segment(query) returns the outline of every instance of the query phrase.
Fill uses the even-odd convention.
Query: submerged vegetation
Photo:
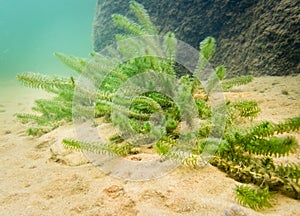
[[[266,121],[255,123],[251,120],[255,118],[260,111],[258,103],[254,101],[244,100],[232,102],[228,100],[225,104],[226,111],[225,116],[226,125],[220,139],[214,140],[210,136],[213,125],[212,118],[214,114],[212,110],[210,95],[210,82],[215,83],[213,79],[209,79],[206,87],[196,78],[188,75],[177,78],[175,61],[177,41],[174,34],[170,32],[164,36],[163,45],[157,52],[165,53],[166,59],[155,56],[142,56],[122,62],[115,67],[107,66],[108,59],[103,60],[98,53],[91,53],[91,59],[87,59],[55,53],[55,56],[65,64],[84,76],[95,79],[102,78],[101,82],[94,97],[94,118],[104,118],[112,122],[113,109],[117,109],[121,113],[126,113],[129,123],[120,116],[115,117],[113,123],[120,128],[130,126],[135,133],[142,134],[154,133],[153,123],[150,121],[154,113],[159,113],[165,117],[164,122],[165,130],[158,131],[159,140],[151,144],[158,154],[171,159],[178,160],[186,165],[194,167],[201,166],[203,162],[201,155],[205,148],[217,146],[215,153],[209,162],[228,174],[232,178],[242,183],[253,183],[256,188],[245,185],[236,187],[237,200],[242,204],[255,209],[272,206],[270,200],[273,196],[271,192],[278,191],[300,200],[300,186],[299,181],[300,175],[299,164],[279,164],[274,162],[274,157],[286,156],[296,151],[298,144],[294,137],[285,133],[300,130],[300,116],[276,123]],[[27,134],[34,135],[40,135],[56,128],[61,125],[72,121],[72,112],[74,91],[81,88],[77,78],[50,77],[31,73],[25,73],[17,76],[18,80],[28,87],[42,89],[54,95],[51,99],[36,100],[33,109],[38,114],[18,114],[17,116],[23,123],[31,123]],[[189,120],[193,116],[183,115],[184,105],[180,106],[169,96],[157,91],[148,91],[128,101],[118,97],[118,89],[126,82],[137,75],[149,71],[174,78],[183,88],[178,97],[178,101],[186,102],[193,99],[201,124],[197,131],[195,144],[190,146],[189,153],[183,156],[174,154],[173,150],[180,135],[180,128],[183,124],[182,119],[187,119],[187,124],[193,124]],[[158,34],[143,6],[131,0],[130,4],[132,13],[136,16],[136,21],[115,13],[112,18],[117,26],[125,31],[123,35],[116,35],[116,42],[138,36],[156,35]],[[90,142],[67,139],[62,140],[66,148],[125,156],[136,152],[131,150],[136,146],[127,140],[120,134],[116,134],[110,138],[110,143],[100,146]],[[252,76],[243,76],[230,79],[226,79],[226,69],[222,65],[215,68],[215,73],[224,91],[230,91],[234,86],[247,84],[252,81]],[[201,74],[204,67],[203,60],[209,60],[215,51],[216,47],[216,42],[211,36],[200,42],[199,62],[196,71]],[[122,43],[117,43],[117,49],[124,56],[129,56],[132,51],[126,47],[121,47]],[[124,104],[130,104],[128,109],[124,108]],[[164,80],[166,85],[170,84],[169,80]],[[99,74],[91,72],[94,68]],[[157,41],[147,41],[155,44]],[[153,44],[154,50],[158,47]]]

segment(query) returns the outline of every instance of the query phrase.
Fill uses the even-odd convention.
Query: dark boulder
[[[214,66],[224,64],[228,70],[229,76],[248,74],[259,75],[286,75],[296,73],[300,73],[300,0],[228,0],[178,0],[174,1],[154,0],[136,0],[140,3],[147,9],[153,22],[157,27],[161,34],[172,31],[176,34],[177,38],[189,44],[198,49],[200,41],[209,36],[215,37],[217,41],[217,51],[211,61]],[[114,42],[113,33],[119,32],[113,24],[111,20],[111,14],[115,13],[119,13],[127,16],[131,16],[129,12],[129,0],[98,0],[97,5],[97,9],[94,24],[94,49],[97,51]]]

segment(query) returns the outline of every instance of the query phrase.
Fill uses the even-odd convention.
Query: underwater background
[[[95,0],[4,0],[0,0],[0,73],[1,81],[14,80],[16,75],[23,72],[36,72],[44,74],[53,74],[66,76],[72,74],[72,70],[67,68],[57,59],[53,55],[54,52],[61,52],[72,55],[84,57],[88,57],[92,49],[92,25],[95,9]]]

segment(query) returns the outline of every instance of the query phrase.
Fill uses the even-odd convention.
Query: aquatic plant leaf
[[[223,80],[225,78],[226,74],[226,69],[224,65],[220,65],[222,66],[218,66],[216,69],[216,73],[219,79],[219,80]]]
[[[135,1],[130,1],[130,8],[131,10],[137,18],[140,24],[146,32],[150,35],[157,35],[158,33],[155,27],[151,21],[149,16],[147,12],[144,8],[143,5],[140,4]]]
[[[240,185],[235,187],[236,198],[242,205],[247,206],[248,206],[253,209],[260,209],[266,207],[272,207],[271,200],[272,200],[274,196],[269,192],[268,188],[262,188],[264,189],[258,188],[252,188],[249,186]]]
[[[226,79],[222,81],[222,85],[223,89],[227,91],[231,89],[232,87],[237,86],[244,85],[251,82],[253,80],[253,76],[249,75],[247,76],[241,76],[229,79]]]
[[[63,139],[62,143],[66,148],[71,149],[78,151],[87,151],[96,153],[101,154],[108,154],[113,155],[124,156],[128,155],[133,147],[129,144],[120,145],[112,144],[103,144],[86,142],[82,142],[70,139]]]
[[[146,33],[146,31],[138,24],[132,21],[126,17],[119,14],[114,14],[113,13],[112,18],[116,26],[119,26],[117,27],[121,28],[129,33],[138,36],[147,34]]]
[[[200,44],[200,54],[207,60],[209,60],[212,56],[215,51],[216,47],[216,42],[214,38],[212,37],[208,37],[204,39]]]
[[[72,80],[73,78],[68,79],[64,78],[56,77],[51,77],[43,75],[36,73],[25,73],[17,75],[17,79],[24,85],[31,88],[43,89],[49,92],[55,93],[59,90],[64,90],[68,88],[69,88],[73,89],[74,85],[74,81]]]
[[[63,63],[69,67],[73,69],[79,73],[81,73],[80,74],[84,72],[85,68],[88,64],[88,61],[85,59],[77,57],[71,56],[66,55],[62,53],[55,52],[54,55]]]

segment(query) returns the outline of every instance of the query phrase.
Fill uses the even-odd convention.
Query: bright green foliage
[[[281,177],[280,180],[281,180],[283,184],[287,186],[286,192],[290,194],[290,196],[291,196],[299,200],[300,198],[300,171],[299,166],[300,168],[300,163],[296,164],[297,163],[291,163],[287,165],[279,165],[274,168],[275,169],[274,171],[277,175]]]
[[[222,86],[225,91],[227,91],[231,89],[232,87],[237,86],[244,85],[251,82],[253,80],[253,76],[249,75],[250,76],[244,76],[236,77],[231,79],[225,80],[222,82]]]
[[[291,132],[296,131],[299,129],[300,125],[300,116],[298,117],[290,118],[280,123],[274,123],[266,121],[264,121],[251,128],[251,133],[250,135],[255,137],[258,138],[266,136],[270,136],[276,134],[281,134],[285,132]]]
[[[207,38],[203,40],[200,44],[200,53],[205,59],[209,60],[212,56],[215,51],[216,47],[216,42],[214,38],[212,37],[207,37]]]
[[[134,99],[131,104],[132,107],[138,111],[142,112],[143,111],[150,113],[152,113],[156,111],[159,111],[161,108],[160,104],[158,102],[151,98],[146,96],[139,96],[135,98]]]
[[[202,119],[207,119],[211,117],[212,116],[212,112],[209,105],[208,106],[207,102],[199,98],[196,98],[195,101],[196,104],[198,109],[199,117]]]
[[[246,183],[253,183],[260,186],[262,185],[267,187],[271,190],[281,191],[282,190],[286,192],[291,196],[295,198],[299,198],[299,177],[300,175],[299,164],[276,165],[271,156],[279,157],[287,155],[294,152],[298,148],[298,144],[293,136],[278,136],[279,134],[287,132],[298,131],[300,127],[299,117],[295,117],[280,123],[265,122],[259,123],[247,129],[243,128],[235,129],[235,127],[227,131],[224,136],[225,144],[219,149],[219,153],[211,160],[211,163],[227,173],[231,177],[238,181]]]
[[[278,137],[274,136],[274,137],[267,138],[265,139],[261,138],[254,141],[249,139],[249,143],[247,145],[243,146],[246,151],[257,154],[257,155],[276,156],[278,157],[288,155],[289,153],[293,153],[295,149],[296,149],[298,144],[295,138],[291,136],[282,137]]]
[[[246,186],[240,185],[242,186],[236,186],[235,191],[237,196],[236,197],[239,202],[243,205],[248,206],[251,208],[256,209],[260,209],[264,207],[272,207],[271,201],[273,197],[273,194],[270,193],[268,189],[269,188],[260,189],[262,188],[257,188],[257,189]]]
[[[298,146],[295,137],[281,134],[300,130],[300,116],[278,123],[264,121],[248,127],[242,123],[251,120],[259,114],[260,110],[257,102],[245,100],[234,102],[226,101],[226,127],[223,135],[218,139],[211,138],[210,134],[214,124],[213,118],[214,114],[211,106],[210,95],[215,83],[220,82],[224,90],[228,91],[235,86],[243,85],[252,81],[253,76],[243,76],[225,80],[226,70],[224,66],[217,67],[214,74],[208,78],[206,88],[195,78],[186,75],[176,80],[175,64],[177,40],[174,34],[170,32],[163,37],[162,46],[155,39],[144,37],[147,43],[151,45],[145,50],[138,40],[129,40],[121,44],[121,40],[137,36],[144,36],[157,33],[145,9],[138,3],[130,1],[131,12],[136,16],[138,22],[117,14],[112,17],[116,25],[124,30],[125,35],[116,35],[116,42],[117,52],[125,59],[133,54],[144,54],[140,57],[132,58],[125,62],[120,62],[119,59],[104,57],[97,53],[92,53],[91,61],[58,53],[54,53],[62,62],[76,71],[92,80],[101,81],[96,93],[81,88],[73,77],[69,79],[54,77],[49,77],[30,73],[18,75],[18,79],[25,85],[29,87],[42,89],[54,95],[52,99],[37,100],[33,109],[37,114],[19,114],[18,117],[24,122],[30,122],[34,125],[27,130],[30,135],[39,135],[55,128],[61,124],[72,120],[72,105],[74,89],[84,92],[84,96],[94,98],[94,110],[93,114],[95,118],[105,117],[109,121],[115,116],[114,126],[118,126],[122,131],[131,128],[133,132],[146,136],[153,128],[151,118],[164,116],[165,131],[155,131],[161,138],[152,146],[160,156],[175,160],[192,167],[200,167],[205,161],[201,158],[204,148],[208,148],[209,152],[217,152],[209,162],[223,171],[236,180],[245,183],[252,183],[265,189],[253,189],[244,186],[236,187],[237,199],[243,204],[256,209],[263,207],[269,207],[270,191],[283,191],[287,194],[298,199],[300,194],[299,177],[299,164],[283,164],[279,165],[274,162],[273,157],[279,157],[288,155],[296,150]],[[130,98],[123,95],[119,95],[118,91],[122,85],[137,75],[148,71],[158,73],[162,78],[158,81],[169,90],[176,84],[180,84],[180,88],[176,89],[178,94],[176,103],[170,96],[153,90]],[[116,135],[111,137],[109,142],[103,145],[67,139],[63,140],[64,146],[71,149],[123,156],[130,154],[134,146],[126,142],[121,135]],[[183,149],[177,144],[181,134],[182,119],[185,118],[187,127],[193,126],[193,116],[189,115],[193,111],[197,113],[201,121],[197,134],[192,137],[196,144]],[[200,76],[215,51],[216,47],[215,38],[209,37],[200,43],[200,56],[195,74]],[[175,83],[163,78],[165,74],[177,81]],[[154,86],[149,80],[145,80],[145,85]],[[83,109],[82,113],[87,114],[84,107],[76,107],[76,109]],[[193,102],[195,107],[188,106],[189,102]],[[106,52],[116,52],[114,49]],[[124,113],[128,119],[124,119]],[[155,56],[166,56],[161,58]]]
[[[256,117],[261,110],[260,109],[258,106],[258,103],[255,101],[241,100],[243,101],[241,101],[234,103],[233,102],[233,107],[238,111],[240,116],[243,117]]]
[[[114,144],[110,144],[100,145],[96,143],[95,144],[91,143],[83,142],[76,141],[76,140],[65,139],[62,141],[64,146],[67,148],[79,151],[87,151],[100,154],[109,154],[113,155],[124,156],[128,155],[133,147],[133,146],[127,143],[123,144],[117,144],[119,145]]]
[[[226,69],[222,64],[220,67],[219,65],[216,69],[216,73],[219,79],[222,80],[225,78],[226,74]]]
[[[257,102],[252,100],[243,100],[232,102],[228,100],[226,104],[227,111],[226,122],[226,128],[230,129],[231,128],[239,125],[246,120],[252,120],[259,114],[261,110],[259,107]]]
[[[142,5],[134,1],[131,1],[130,4],[131,11],[133,11],[133,12],[139,21],[141,25],[145,30],[148,34],[153,35],[159,34],[158,33],[155,27],[151,21],[149,16],[147,12]]]
[[[142,27],[138,25],[134,22],[130,20],[126,17],[119,14],[114,14],[112,17],[115,23],[118,27],[122,28],[127,31],[131,32],[135,35],[145,35],[146,33],[146,32]]]
[[[177,40],[174,34],[175,33],[169,32],[164,36],[164,50],[168,58],[167,67],[167,73],[173,76],[175,76],[175,69],[174,64],[175,64],[174,60],[176,56],[176,50]]]
[[[26,86],[31,88],[42,89],[48,92],[53,93],[57,93],[62,90],[66,90],[66,91],[70,90],[73,91],[74,84],[74,80],[72,77],[69,79],[62,78],[56,77],[50,78],[50,77],[39,74],[33,73],[22,73],[24,74],[17,75],[17,79]]]
[[[68,122],[72,120],[72,104],[74,88],[75,84],[73,78],[68,79],[55,77],[51,78],[38,74],[26,73],[17,76],[18,80],[22,82],[26,86],[33,88],[42,89],[55,95],[52,99],[40,99],[35,101],[35,106],[31,109],[36,112],[40,114],[17,114],[17,117],[24,123],[29,123],[27,122],[36,123],[31,127],[27,131],[29,135],[40,135],[54,129],[65,122]]]
[[[72,56],[68,56],[64,54],[55,52],[54,55],[61,61],[66,65],[71,68],[78,72],[79,73],[83,73],[85,68],[88,63],[89,62],[85,59],[84,59],[77,57]]]
[[[115,144],[123,142],[125,140],[118,134],[116,134],[114,135],[109,138],[110,142]]]
[[[113,13],[112,18],[116,26],[128,33],[130,35],[117,35],[117,39],[125,39],[131,36],[152,35],[156,35],[157,31],[155,27],[151,21],[149,16],[147,12],[142,5],[134,1],[130,1],[130,7],[131,11],[136,17],[139,23],[134,22],[136,21],[131,20],[126,17],[119,14],[114,14]]]
[[[172,144],[172,140],[169,139],[171,138],[164,138],[166,139],[162,139],[155,144],[155,146],[154,146],[158,154],[163,155],[168,155],[172,147],[171,142]]]

